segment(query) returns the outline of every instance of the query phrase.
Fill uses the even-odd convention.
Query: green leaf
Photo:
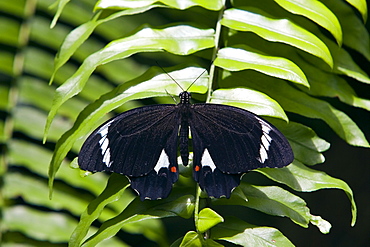
[[[81,195],[78,191],[74,191],[72,187],[62,186],[58,186],[55,190],[55,197],[53,201],[49,200],[46,195],[48,191],[47,185],[45,184],[45,180],[35,177],[24,175],[17,173],[8,173],[5,177],[5,184],[4,188],[7,191],[3,194],[8,198],[15,198],[20,196],[27,202],[31,204],[38,205],[46,207],[57,210],[67,210],[75,214],[79,214],[83,209],[91,198],[91,196],[85,196]]]
[[[310,224],[311,223],[319,228],[320,232],[324,233],[325,234],[329,233],[330,230],[332,226],[331,225],[329,222],[323,219],[319,216],[315,216],[313,214],[310,220]]]
[[[113,236],[126,224],[138,222],[148,219],[152,219],[179,216],[189,218],[194,210],[194,197],[190,195],[187,195],[179,197],[180,191],[174,188],[169,197],[165,199],[154,201],[141,201],[138,197],[119,215],[103,223],[97,232],[83,243],[83,247],[94,246],[100,242]]]
[[[66,82],[57,89],[45,128],[44,142],[52,121],[57,111],[63,103],[81,91],[84,87],[91,73],[95,70],[97,66],[117,60],[125,58],[139,52],[158,52],[164,50],[171,53],[179,55],[188,55],[203,49],[209,48],[214,46],[214,29],[199,29],[185,25],[180,25],[159,29],[154,29],[147,27],[143,28],[135,34],[128,37],[113,41],[99,51],[89,56],[83,63],[73,76],[69,78]]]
[[[73,247],[74,246],[79,246],[87,234],[92,222],[98,218],[106,205],[115,201],[121,196],[124,191],[129,185],[128,179],[123,179],[125,178],[121,175],[113,173],[108,181],[107,185],[104,191],[94,200],[89,204],[86,210],[82,214],[79,222],[77,226],[73,232],[70,238],[69,246]]]
[[[104,23],[118,18],[123,16],[136,14],[144,12],[160,5],[150,5],[144,7],[120,11],[112,14],[105,18],[98,20],[100,14],[95,15],[93,19],[77,27],[68,34],[65,38],[62,45],[59,50],[55,58],[54,65],[54,70],[49,83],[51,83],[56,73],[70,58],[77,50],[90,36],[96,28],[100,25]]]
[[[191,246],[198,247],[202,247],[203,245],[203,241],[202,236],[201,236],[197,233],[193,231],[190,231],[186,233],[180,245],[180,247],[193,247]]]
[[[242,182],[240,186],[232,193],[230,200],[218,200],[214,202],[215,204],[226,205],[240,205],[255,209],[264,213],[276,216],[284,217],[288,217],[295,223],[303,227],[307,228],[310,221],[313,216],[310,213],[305,201],[299,197],[277,186],[256,186]]]
[[[19,22],[13,19],[7,18],[3,16],[1,16],[0,19],[0,29],[3,34],[0,38],[0,43],[9,45],[13,45],[19,43],[18,36],[19,29],[21,28]]]
[[[49,168],[49,185],[51,190],[54,177],[67,154],[76,141],[98,125],[100,119],[108,112],[116,108],[129,100],[160,96],[168,96],[168,93],[177,94],[183,91],[168,77],[176,78],[176,81],[186,89],[192,83],[194,79],[202,75],[192,86],[189,91],[203,93],[207,90],[208,78],[207,74],[204,74],[204,68],[190,67],[177,70],[178,66],[173,68],[168,68],[168,74],[161,73],[162,70],[153,67],[141,76],[116,88],[112,91],[104,95],[98,100],[87,107],[81,112],[72,128],[68,131],[58,140]]]
[[[25,59],[24,64],[24,70],[31,74],[35,77],[35,76],[46,79],[50,77],[50,71],[52,71],[52,61],[53,57],[51,54],[40,48],[32,47],[30,47],[25,50],[24,59]]]
[[[281,247],[293,247],[294,245],[278,230],[274,228],[270,227],[261,227],[252,225],[234,217],[227,217],[224,223],[221,223],[214,228],[212,232],[212,239],[223,240],[239,245],[247,247],[274,247],[272,246]]]
[[[203,0],[182,0],[178,1],[168,0],[137,0],[133,1],[127,0],[114,1],[108,0],[99,0],[96,7],[99,8],[104,8],[125,9],[145,7],[153,4],[159,2],[169,6],[173,8],[184,10],[191,7],[196,6],[200,6],[207,9],[212,10],[220,10],[224,5],[224,0],[211,1]]]
[[[15,123],[14,127],[19,131],[21,131],[38,140],[42,140],[43,132],[43,126],[46,120],[47,115],[46,115],[45,111],[41,111],[41,110],[34,107],[26,106],[20,107],[16,109],[14,117]],[[52,141],[57,141],[60,137],[71,125],[70,121],[65,118],[59,116],[55,118],[54,125],[50,128],[50,132],[49,139]],[[29,121],[23,121],[26,117]]]
[[[212,241],[214,240],[208,238],[208,240],[207,238],[204,242],[206,243],[204,245],[208,247],[223,247],[223,245],[216,242],[217,241]]]
[[[278,103],[267,95],[255,90],[244,88],[233,88],[231,89],[221,89],[215,90],[212,94],[210,102],[211,103],[225,104],[242,108],[252,112],[259,115],[269,116],[279,118],[288,121],[288,119],[284,111]]]
[[[29,207],[19,205],[11,207],[4,208],[4,215],[2,221],[2,228],[12,232],[19,232],[24,235],[33,239],[33,241],[39,240],[37,246],[45,241],[49,241],[48,246],[53,246],[58,244],[63,245],[68,241],[72,229],[76,226],[77,222],[76,219],[67,214],[60,212],[50,212],[39,210]],[[105,246],[125,247],[127,246],[120,240],[112,238],[102,243]],[[32,244],[27,245],[25,242],[17,242],[21,241],[18,236],[15,243],[9,239],[2,244],[5,246],[35,246]]]
[[[348,143],[355,146],[369,147],[370,146],[363,133],[353,121],[344,113],[336,109],[326,102],[326,101],[314,98],[282,81],[277,81],[260,74],[254,73],[251,71],[243,71],[234,76],[229,76],[224,79],[223,85],[228,85],[229,87],[239,81],[248,87],[265,93],[273,98],[287,111],[299,114],[311,118],[316,118],[324,120],[338,135]]]
[[[325,162],[324,156],[321,153],[329,149],[330,145],[331,144],[318,137],[314,131],[310,128],[301,124],[293,122],[289,122],[289,124],[282,124],[277,122],[273,124],[285,135],[289,142],[294,152],[294,158],[299,161],[305,164],[309,165],[313,165]]]
[[[148,239],[158,244],[158,246],[169,246],[167,239],[165,226],[161,219],[157,219],[153,218],[154,219],[148,219],[141,221],[135,222],[130,224],[130,223],[124,225],[123,230],[132,234],[141,234]]]
[[[70,3],[70,0],[58,0],[50,7],[55,8],[53,7],[57,6],[57,10],[55,14],[51,24],[50,27],[53,28],[56,24],[60,16],[63,11],[64,8],[69,1]]]
[[[336,109],[326,102],[318,99],[313,98],[303,93],[290,91],[288,94],[294,95],[295,100],[295,104],[289,105],[291,103],[290,99],[283,100],[279,97],[278,101],[282,105],[285,110],[306,116],[306,117],[323,119],[339,136],[350,144],[356,146],[369,147],[369,144],[366,139],[363,133],[353,121],[344,113]],[[295,90],[290,87],[281,87],[287,90]]]
[[[309,223],[310,223],[318,227],[321,232],[325,234],[329,233],[331,226],[331,224],[319,216],[312,215],[304,200],[297,196],[277,186],[258,186],[252,185],[242,182],[240,186],[235,189],[230,200],[222,200],[216,201],[216,203],[232,205],[241,205],[249,207],[271,215],[283,217],[288,217],[295,223],[307,229]]]
[[[28,207],[19,205],[8,208],[5,208],[3,212],[2,226],[5,227],[6,226],[8,230],[13,231],[17,231],[42,241],[59,242],[66,242],[68,239],[71,231],[74,227],[77,221],[72,217],[68,215],[62,213],[56,212],[51,212],[41,211]]]
[[[343,44],[357,51],[361,54],[366,57],[367,60],[370,60],[370,48],[369,33],[365,26],[363,21],[359,17],[354,10],[350,5],[343,1],[333,2],[329,1],[326,3],[331,10],[336,13],[337,16],[341,23],[343,32]],[[361,9],[367,11],[366,8],[361,7]],[[365,1],[361,0],[359,1]]]
[[[357,210],[352,191],[350,187],[343,181],[339,179],[332,177],[321,171],[314,170],[309,168],[297,161],[294,161],[292,164],[286,167],[278,169],[269,169],[263,168],[254,170],[263,174],[269,178],[280,183],[286,184],[288,186],[297,191],[306,192],[317,191],[315,190],[323,189],[334,188],[343,190],[347,195],[351,203],[352,219],[351,225],[353,226],[356,221]]]
[[[243,10],[239,9],[229,9],[225,11],[221,24],[232,29],[240,31],[246,31],[253,32],[265,39],[274,42],[282,42],[298,48],[320,58],[324,61],[331,67],[333,67],[333,60],[327,47],[321,40],[311,33],[293,23],[287,19],[273,19],[265,16],[267,15],[256,9]]]
[[[18,17],[23,17],[25,13],[24,12],[24,2],[11,0],[2,0],[4,1],[0,1],[0,9],[4,12],[6,12]]]
[[[92,33],[99,23],[94,19],[90,21],[85,23],[71,31],[66,37],[55,58],[54,65],[54,70],[49,82],[49,84],[51,84],[58,69],[65,64],[68,60],[75,52],[81,45],[90,35]]]
[[[252,69],[268,75],[287,80],[309,87],[309,84],[304,74],[299,67],[289,60],[281,57],[276,57],[263,55],[256,52],[248,51],[248,47],[244,46],[238,48],[223,48],[218,52],[217,57],[214,62],[215,65],[227,70],[232,71],[238,71],[248,69]]]
[[[364,22],[366,22],[367,18],[367,1],[365,0],[345,0],[358,10],[361,14]]]
[[[9,103],[8,98],[9,100],[10,89],[9,91],[9,86],[5,85],[1,84],[3,85],[0,85],[0,109],[4,111],[8,108]],[[0,62],[1,64],[1,60]]]
[[[124,208],[135,198],[130,191],[125,190],[127,187],[127,178],[123,178],[123,176],[118,174],[112,174],[104,191],[94,201],[90,203],[87,209],[81,218],[84,224],[79,224],[73,234],[77,235],[76,239],[71,239],[71,243],[75,244],[79,241],[86,235],[86,231],[89,230],[91,223],[98,218],[103,221],[116,216],[116,212],[120,212]],[[134,234],[142,234],[147,238],[152,240],[160,244],[166,245],[165,232],[160,221],[153,219],[152,220],[140,221],[135,222],[122,226],[122,230]],[[94,177],[100,173],[89,176],[87,177]],[[111,208],[115,208],[115,212],[112,212]],[[65,200],[65,204],[69,202],[69,200]],[[109,203],[109,207],[103,208]]]
[[[208,230],[221,222],[223,222],[223,220],[222,216],[221,216],[211,209],[209,208],[203,208],[199,213],[199,218],[197,222],[196,223],[197,230],[201,233],[202,233]]]
[[[204,246],[209,247],[224,247],[224,245],[220,244],[217,242],[211,239],[205,239],[204,244]]]
[[[355,79],[361,82],[365,83],[370,84],[370,79],[368,75],[362,70],[360,66],[356,64],[349,53],[343,48],[338,48],[335,44],[334,42],[322,35],[322,38],[325,42],[329,48],[334,59],[334,68],[336,73],[343,74],[347,76]],[[333,71],[329,70],[327,71],[332,74]],[[322,80],[320,81],[324,81],[326,80]]]
[[[319,1],[301,0],[275,0],[275,2],[288,11],[292,13],[304,16],[317,23],[322,27],[326,29],[334,36],[337,42],[340,47],[342,43],[342,32],[340,24],[337,18],[330,9],[325,6],[324,4]]]
[[[13,70],[14,58],[12,53],[4,51],[0,51],[0,71],[6,74],[7,75],[13,75],[14,71]]]
[[[12,140],[8,142],[9,148],[9,163],[21,165],[41,177],[45,176],[45,171],[46,171],[52,156],[52,152],[44,147],[36,145],[30,145],[28,142],[19,140]],[[77,187],[85,189],[95,194],[99,194],[106,182],[106,178],[105,174],[101,173],[94,174],[94,176],[88,176],[82,179],[81,180],[80,170],[72,169],[66,164],[61,165],[61,171],[57,174],[57,178],[74,187]],[[43,191],[42,198],[48,202],[52,202],[44,196],[46,192],[47,188],[43,189],[39,188],[34,191]],[[70,202],[63,197],[63,202],[70,204]],[[53,201],[58,200],[59,196],[57,194]],[[27,196],[32,196],[36,193],[28,193]],[[32,186],[24,185],[27,186],[31,188]],[[35,182],[36,185],[39,182]]]
[[[24,104],[31,105],[35,106],[46,112],[50,109],[50,105],[52,104],[52,100],[54,93],[55,89],[46,84],[45,81],[40,80],[32,77],[25,76],[18,81],[20,98],[19,100]],[[73,98],[67,102],[60,108],[59,113],[65,117],[67,117],[70,119],[75,119],[81,110],[86,107],[87,103],[80,98]],[[47,114],[41,114],[45,116],[44,122],[45,122]],[[58,140],[60,136],[59,134]]]
[[[31,39],[32,41],[55,51],[59,49],[63,41],[69,29],[64,26],[57,26],[53,29],[50,29],[50,20],[49,20],[40,16],[36,16],[38,17],[34,17],[34,19],[31,23]],[[50,55],[55,56],[54,51]]]
[[[370,79],[368,75],[357,65],[348,52],[343,48],[337,46],[334,42],[323,35],[318,36],[323,40],[329,49],[333,57],[334,61],[334,71],[323,66],[317,66],[317,62],[311,57],[304,54],[303,55],[304,60],[297,58],[296,57],[295,61],[299,60],[298,64],[300,68],[304,71],[308,78],[311,85],[313,76],[321,83],[325,83],[325,78],[321,79],[317,74],[318,73],[323,74],[321,73],[327,72],[331,76],[335,76],[333,72],[340,75],[345,75],[352,78],[364,83],[370,84]],[[310,69],[305,68],[309,66],[317,70],[317,72]]]
[[[339,98],[339,100],[347,104],[355,107],[359,107],[370,111],[370,100],[359,97],[343,77],[330,73],[320,70],[308,64],[305,64],[301,66],[307,74],[308,72],[311,87],[309,91],[302,87],[302,91],[303,91],[310,95],[326,97]],[[352,77],[356,76],[353,70],[348,70],[342,67],[343,68],[338,68],[345,74]],[[363,78],[355,78],[362,81],[370,84],[370,79],[366,77],[360,76]]]

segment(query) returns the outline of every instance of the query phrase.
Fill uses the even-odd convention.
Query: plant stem
[[[215,45],[212,57],[212,63],[210,67],[209,77],[208,88],[207,97],[206,102],[209,103],[211,98],[211,94],[214,86],[215,84],[215,78],[217,77],[217,73],[216,68],[213,62],[216,59],[217,53],[220,48],[221,44],[220,45],[221,30],[222,28],[221,21],[225,8],[224,6],[219,13],[218,19],[216,24],[215,33]]]

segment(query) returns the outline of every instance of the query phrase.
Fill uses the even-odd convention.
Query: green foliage
[[[3,222],[2,227],[4,246],[20,243],[38,246],[59,246],[69,242],[69,246],[125,246],[129,245],[116,233],[139,234],[160,246],[222,246],[226,241],[240,246],[294,246],[278,229],[249,224],[246,217],[235,217],[217,212],[220,207],[252,208],[269,215],[289,218],[293,223],[305,228],[312,224],[323,233],[329,233],[331,224],[319,216],[312,215],[305,201],[292,192],[309,192],[330,188],[340,189],[345,192],[352,206],[352,225],[355,224],[357,213],[352,191],[346,182],[309,167],[325,162],[323,153],[331,146],[303,122],[297,123],[288,119],[291,113],[323,121],[340,137],[352,146],[369,147],[369,143],[356,123],[347,115],[333,106],[328,99],[336,97],[345,104],[370,111],[370,100],[358,97],[347,81],[370,84],[370,78],[351,57],[354,50],[370,61],[369,36],[363,22],[367,17],[366,0],[333,1],[235,0],[225,6],[225,1],[188,0],[166,1],[123,0],[119,1],[101,0],[92,5],[91,1],[39,0],[1,0],[0,5],[0,44],[4,49],[0,50],[0,75],[4,82],[0,83],[0,110],[5,113],[0,122],[2,149],[0,172],[3,183]],[[169,197],[163,200],[142,202],[128,190],[129,182],[124,176],[113,174],[109,177],[100,173],[88,176],[68,163],[79,151],[84,137],[105,120],[112,116],[109,112],[120,112],[145,104],[147,99],[161,103],[174,103],[169,95],[178,95],[182,90],[152,61],[156,59],[185,90],[206,68],[209,73],[204,73],[189,90],[196,100],[237,106],[267,117],[286,135],[294,151],[295,161],[287,167],[280,169],[257,169],[258,173],[289,188],[253,184],[245,176],[240,186],[234,190],[230,199],[210,199],[197,190],[186,167],[180,167],[180,178]],[[170,244],[162,218],[177,218],[178,225],[190,218],[194,222],[193,227],[169,239],[178,239]],[[53,193],[52,201],[47,198],[48,192]],[[52,11],[48,8],[52,4],[56,8]]]

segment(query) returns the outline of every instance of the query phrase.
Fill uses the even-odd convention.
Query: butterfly
[[[126,175],[129,179],[132,187],[140,196],[140,200],[149,199],[153,200],[166,198],[170,194],[173,184],[178,180],[179,172],[177,157],[179,152],[184,166],[189,165],[189,146],[191,140],[193,152],[193,178],[210,197],[218,198],[223,197],[229,198],[233,189],[238,186],[242,175],[251,170],[265,167],[278,168],[286,166],[292,162],[294,158],[292,150],[288,141],[280,131],[270,123],[249,111],[239,108],[226,105],[206,103],[190,104],[191,94],[185,89],[179,96],[180,100],[179,104],[164,104],[144,106],[124,112],[109,120],[93,131],[83,144],[78,157],[78,163],[81,169],[93,172],[107,171]]]

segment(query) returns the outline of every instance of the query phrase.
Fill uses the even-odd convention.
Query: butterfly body
[[[87,139],[81,149],[78,160],[81,169],[94,172],[99,171],[109,171],[123,174],[129,177],[132,186],[140,195],[141,199],[158,199],[167,197],[178,178],[177,149],[178,149],[184,166],[188,165],[189,159],[189,133],[191,137],[193,152],[193,178],[209,196],[218,198],[224,196],[228,198],[235,187],[239,185],[241,176],[246,172],[257,168],[268,167],[283,167],[293,162],[293,153],[287,140],[274,126],[251,112],[235,107],[216,104],[190,104],[190,93],[185,91],[180,94],[180,103],[176,105],[167,104],[146,106],[138,108],[122,113],[108,121],[96,129]]]

